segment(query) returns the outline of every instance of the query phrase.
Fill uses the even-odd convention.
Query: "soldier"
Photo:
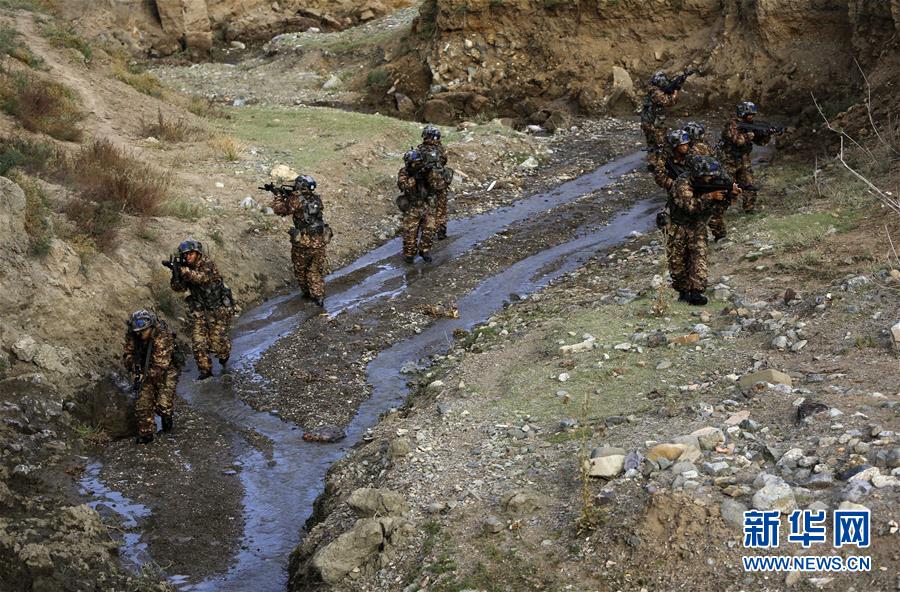
[[[428,124],[423,130],[422,135],[423,141],[416,149],[425,163],[427,187],[433,197],[434,219],[437,240],[441,240],[447,237],[448,210],[447,206],[449,185],[452,181],[453,171],[447,165],[446,149],[441,142],[441,131],[436,127]]]
[[[146,444],[152,442],[156,428],[154,416],[158,414],[161,418],[163,432],[170,432],[173,428],[174,397],[184,358],[176,343],[176,337],[166,324],[150,311],[143,309],[133,313],[128,322],[128,329],[125,340],[123,361],[126,369],[130,371],[137,396],[135,407],[138,426],[137,444]]]
[[[715,151],[705,142],[704,137],[706,129],[702,123],[691,121],[681,127],[687,132],[690,137],[690,148],[688,154],[689,159],[695,156],[713,156]]]
[[[753,172],[751,166],[751,153],[754,145],[766,145],[772,137],[768,134],[741,130],[738,125],[739,121],[752,123],[758,107],[752,102],[745,101],[736,106],[736,116],[728,122],[722,132],[720,148],[721,152],[722,163],[728,173],[744,190],[742,196],[742,203],[744,211],[750,213],[755,210],[756,190],[753,184]]]
[[[282,216],[292,215],[294,227],[290,230],[291,242],[291,257],[295,275],[303,295],[320,307],[324,307],[325,285],[324,279],[327,262],[326,247],[333,236],[331,229],[324,221],[322,199],[315,191],[317,184],[311,176],[303,175],[295,179],[292,191],[277,193],[271,206],[275,214]]]
[[[404,259],[406,263],[413,263],[416,255],[420,254],[423,260],[430,263],[432,259],[430,254],[435,230],[435,220],[430,201],[430,196],[426,186],[424,163],[421,155],[416,149],[412,149],[404,155],[404,166],[398,172],[398,187],[402,193],[397,199],[397,204],[402,213],[401,227]]]
[[[231,343],[229,334],[230,324],[234,314],[234,305],[231,291],[225,284],[215,264],[204,254],[202,245],[199,241],[189,238],[179,245],[177,254],[163,264],[172,269],[171,288],[177,292],[190,291],[186,301],[189,307],[192,332],[192,346],[195,359],[200,373],[197,379],[204,380],[212,376],[212,364],[209,353],[216,355],[224,371],[230,355]]]
[[[704,141],[705,127],[703,124],[692,121],[685,124],[683,128],[691,138],[690,147],[687,157],[689,161],[697,156],[713,156],[715,151]],[[717,242],[723,239],[727,233],[724,216],[727,209],[730,205],[730,199],[715,202],[712,207],[712,213],[708,225],[709,230],[712,232],[714,240]]]
[[[658,160],[662,160],[665,147],[666,132],[665,121],[665,110],[675,104],[678,98],[679,90],[667,93],[665,89],[670,85],[669,77],[661,70],[652,75],[649,81],[650,87],[644,99],[641,115],[641,128],[645,135],[648,153],[648,170],[653,171],[658,167]]]
[[[655,163],[654,174],[655,181],[661,188],[669,190],[677,177],[688,169],[688,155],[690,148],[690,136],[685,130],[677,129],[669,132],[666,136],[666,142],[669,147],[666,157],[658,159]]]
[[[681,174],[675,181],[670,190],[670,223],[667,240],[667,257],[673,288],[679,292],[679,299],[693,305],[706,305],[707,299],[703,293],[707,288],[708,274],[707,224],[714,204],[727,198],[725,190],[702,193],[695,186],[710,183],[722,173],[721,166],[713,157],[699,156],[692,159],[690,171]],[[731,189],[735,194],[741,191],[735,183]]]

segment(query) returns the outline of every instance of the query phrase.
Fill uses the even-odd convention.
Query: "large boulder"
[[[409,510],[409,506],[404,497],[399,493],[385,489],[369,488],[361,488],[352,492],[347,502],[361,517],[386,516],[397,516],[406,514]]]
[[[393,549],[416,530],[408,520],[396,517],[383,518],[365,518],[358,520],[352,529],[344,533],[316,553],[312,560],[312,566],[319,578],[327,584],[336,584],[351,572],[368,567],[380,569],[393,557]]]
[[[157,9],[164,32],[181,40],[185,48],[207,51],[212,47],[212,33],[206,0],[156,0]]]
[[[630,113],[634,110],[636,99],[634,84],[630,75],[625,69],[619,66],[612,66],[610,88],[607,97],[606,104],[609,111],[620,113]]]
[[[136,420],[134,410],[134,400],[128,391],[128,385],[121,378],[114,376],[109,376],[94,386],[86,388],[76,393],[74,397],[75,406],[72,413],[78,420],[87,425],[103,430],[112,438],[125,438],[136,434]]]

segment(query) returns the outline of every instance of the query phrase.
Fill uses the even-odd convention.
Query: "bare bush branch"
[[[871,98],[871,87],[868,79],[864,71],[856,59],[854,57],[854,62],[861,74],[865,83],[867,92],[866,104],[868,119],[873,130],[880,142],[890,150],[896,154],[900,154],[890,143],[883,138],[876,125],[873,118]]]

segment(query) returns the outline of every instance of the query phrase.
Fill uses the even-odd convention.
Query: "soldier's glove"
[[[723,191],[717,191],[709,194],[711,200],[716,201],[723,201],[726,199],[725,192]]]

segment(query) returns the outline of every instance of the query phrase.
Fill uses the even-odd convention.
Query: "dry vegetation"
[[[59,140],[68,141],[81,141],[82,131],[79,125],[84,116],[72,91],[60,84],[33,73],[17,72],[11,73],[5,72],[0,75],[0,97],[5,111],[18,119],[23,127],[29,131],[44,133]]]
[[[195,138],[201,134],[201,130],[189,125],[183,118],[171,119],[166,119],[163,114],[161,107],[158,111],[157,120],[148,122],[141,119],[141,132],[143,136],[156,138],[164,142],[174,143],[183,142]]]
[[[231,162],[235,162],[239,160],[245,146],[233,137],[224,135],[213,138],[209,143],[215,151],[227,161]]]
[[[97,140],[60,162],[58,175],[79,192],[65,207],[65,213],[76,226],[79,232],[91,238],[99,250],[108,251],[116,246],[123,213],[145,217],[156,215],[167,200],[171,179],[170,175],[136,159],[108,140]]]

